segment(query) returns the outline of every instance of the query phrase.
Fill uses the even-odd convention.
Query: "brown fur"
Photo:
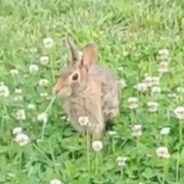
[[[71,123],[76,130],[80,132],[87,131],[93,136],[93,140],[97,140],[101,139],[105,126],[105,121],[114,117],[118,115],[119,111],[119,106],[120,88],[117,80],[109,70],[102,67],[100,67],[95,64],[97,59],[97,47],[93,44],[87,44],[84,48],[81,56],[79,51],[71,40],[67,40],[70,49],[71,55],[70,63],[67,68],[63,69],[60,73],[59,77],[56,81],[55,85],[53,89],[54,94],[63,97],[64,101],[64,109],[68,116]],[[78,121],[80,116],[87,116],[89,119],[90,125],[85,127],[80,125]]]

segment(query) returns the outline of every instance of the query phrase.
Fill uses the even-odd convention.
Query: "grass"
[[[41,184],[49,183],[51,179],[58,178],[66,184],[135,184],[139,183],[150,184],[182,184],[184,180],[184,154],[182,134],[178,121],[173,114],[173,109],[184,104],[184,94],[177,91],[178,87],[184,88],[184,2],[179,0],[159,0],[154,1],[148,0],[114,0],[80,0],[76,1],[72,0],[44,0],[40,1],[14,0],[0,0],[0,80],[11,90],[8,98],[0,97],[0,184]],[[127,87],[122,89],[121,106],[121,115],[116,119],[112,129],[117,132],[116,136],[110,137],[107,133],[104,138],[104,147],[96,159],[96,153],[90,149],[89,155],[91,168],[89,173],[86,157],[86,140],[80,137],[64,120],[60,101],[56,100],[48,110],[48,121],[45,128],[44,141],[40,141],[42,126],[37,120],[37,115],[46,110],[50,102],[50,98],[39,96],[46,92],[50,97],[54,81],[59,67],[65,64],[68,54],[64,41],[65,36],[70,36],[81,46],[90,41],[97,42],[99,49],[99,61],[117,72],[120,79],[126,81]],[[158,76],[158,66],[157,52],[166,47],[169,51],[169,72],[161,76],[160,85],[162,91],[160,95],[154,96],[147,92],[145,95],[138,93],[133,86],[143,80],[145,74]],[[21,147],[13,140],[12,129],[19,126],[23,128],[23,132],[29,136],[30,143]],[[141,124],[143,128],[143,134],[138,140],[131,136],[131,126],[136,123]],[[161,146],[168,147],[171,157],[167,160],[157,158],[156,149]],[[139,98],[139,107],[135,113],[127,108],[127,99],[133,96]],[[159,103],[159,107],[157,113],[148,113],[146,105],[147,101],[155,101]],[[48,50],[43,47],[42,41],[46,36],[54,39],[54,47]],[[122,176],[122,169],[117,166],[116,160],[118,156],[125,156],[129,158],[123,169],[123,179]],[[16,111],[24,108],[26,115],[26,119],[22,121],[16,120]],[[14,102],[16,88],[22,89],[23,100]],[[38,74],[29,74],[29,64],[37,64],[39,68]],[[164,137],[160,136],[160,129],[167,126],[171,128],[170,134]],[[49,64],[45,66],[40,65],[39,58],[46,54],[49,58]],[[42,78],[49,79],[49,85],[45,87],[38,87],[38,81]],[[10,75],[9,71],[15,68],[20,72],[15,78]],[[28,104],[34,104],[36,109],[31,110],[27,108]],[[167,97],[171,93],[175,93],[177,98]]]

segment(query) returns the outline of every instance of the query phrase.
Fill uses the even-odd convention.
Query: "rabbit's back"
[[[119,113],[120,90],[120,86],[117,79],[110,70],[100,66],[96,66],[91,69],[90,74],[93,79],[97,81],[96,82],[101,84],[101,88],[102,94],[101,98],[102,102],[101,106],[103,114],[105,119],[110,119],[118,115]]]

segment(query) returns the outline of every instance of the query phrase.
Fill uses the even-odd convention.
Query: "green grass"
[[[42,0],[38,1],[16,0],[0,0],[0,80],[11,90],[8,98],[0,97],[0,184],[41,184],[49,183],[51,179],[58,178],[66,184],[174,184],[184,184],[184,157],[183,140],[179,140],[179,122],[174,116],[173,109],[184,104],[184,94],[177,91],[178,86],[184,88],[184,1],[180,0],[128,0],[62,0]],[[50,98],[41,97],[40,93],[47,92],[51,96],[55,76],[58,72],[59,67],[66,64],[68,53],[64,41],[65,36],[71,36],[81,47],[90,41],[97,42],[99,49],[99,61],[113,69],[118,73],[120,80],[126,80],[127,88],[122,89],[121,106],[121,114],[115,121],[113,128],[117,133],[112,139],[106,132],[103,149],[98,155],[91,149],[86,154],[86,139],[80,137],[64,119],[60,101],[56,100],[48,110],[48,121],[46,125],[44,141],[40,140],[43,126],[37,121],[37,115],[46,110],[50,102]],[[153,97],[150,93],[140,94],[134,89],[134,85],[142,81],[146,73],[153,76],[158,76],[158,65],[157,52],[166,47],[169,51],[169,72],[163,75],[160,80],[161,94]],[[22,147],[13,140],[12,129],[19,126],[23,128],[23,132],[29,136],[30,143]],[[171,155],[168,160],[157,158],[156,149],[161,146],[167,146]],[[138,140],[131,135],[131,126],[136,123],[143,125],[143,134]],[[139,107],[135,112],[127,108],[127,99],[133,96],[139,98]],[[146,105],[147,101],[155,101],[159,103],[159,107],[157,113],[148,113]],[[42,40],[46,37],[52,37],[54,41],[54,47],[49,50],[43,48]],[[122,168],[118,167],[116,162],[117,156],[124,156],[128,157],[127,165]],[[20,109],[24,109],[26,113],[26,118],[23,122],[16,120],[16,112]],[[37,64],[40,68],[36,75],[29,74],[29,64]],[[23,101],[14,101],[16,88],[22,89]],[[39,58],[44,55],[49,56],[49,63],[46,67],[40,65]],[[49,80],[49,86],[40,88],[37,84],[40,78],[45,78]],[[160,135],[160,129],[168,125],[171,129],[170,134],[164,137]],[[15,68],[20,72],[15,78],[10,75],[9,71]],[[35,105],[36,109],[30,110],[26,107],[30,103]],[[176,93],[177,98],[167,97],[171,93]],[[90,157],[90,171],[86,158]],[[30,52],[34,47],[38,52]]]

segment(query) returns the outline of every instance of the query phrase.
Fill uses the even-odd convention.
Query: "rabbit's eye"
[[[74,81],[78,80],[78,76],[79,77],[77,73],[75,73],[72,77],[73,82]]]

